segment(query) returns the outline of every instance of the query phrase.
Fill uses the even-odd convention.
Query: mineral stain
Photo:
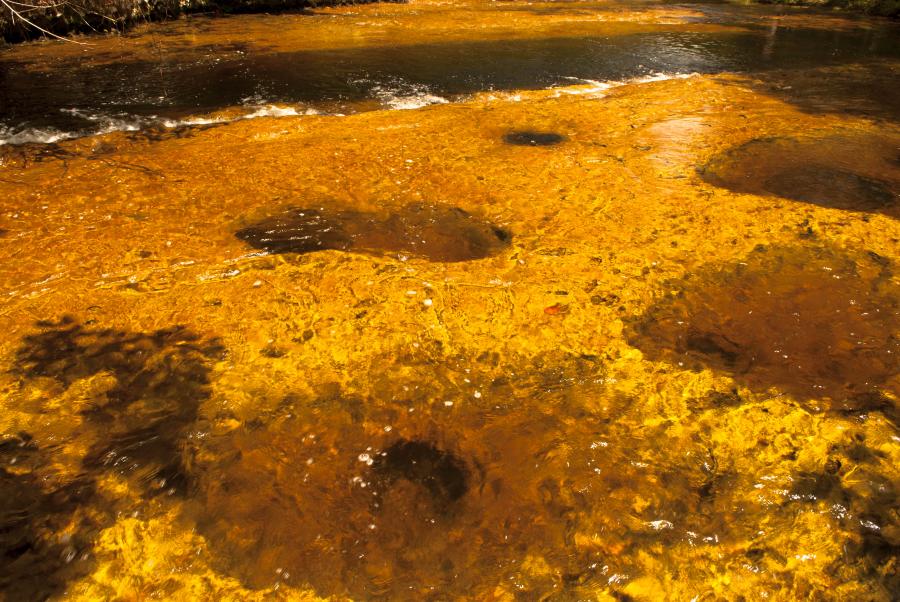
[[[255,247],[271,253],[293,253],[302,254],[325,250],[349,251],[372,255],[398,254],[416,256],[437,262],[458,262],[485,258],[499,253],[510,244],[512,236],[509,232],[458,208],[414,203],[394,213],[380,214],[348,210],[304,209],[292,208],[238,231],[235,236]]]
[[[506,144],[521,146],[551,146],[559,144],[565,141],[566,137],[560,134],[552,132],[526,131],[515,131],[507,133],[503,136],[503,140]]]
[[[627,340],[652,360],[661,360],[691,368],[703,366],[730,373],[735,380],[762,392],[774,388],[803,400],[827,399],[835,411],[872,410],[892,415],[893,404],[883,393],[900,394],[897,376],[900,372],[900,298],[890,268],[866,255],[854,257],[829,247],[759,247],[738,264],[711,266],[666,287],[673,292],[652,305],[642,316],[629,324],[626,331]]]
[[[767,196],[772,195],[829,208],[863,212],[882,213],[896,218],[900,216],[900,169],[891,161],[898,142],[885,136],[834,135],[820,138],[803,139],[785,138],[757,139],[731,149],[712,159],[701,171],[702,177],[709,183],[737,192]]]

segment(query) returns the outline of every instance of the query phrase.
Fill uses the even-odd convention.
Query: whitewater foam
[[[200,116],[181,119],[162,118],[155,115],[143,116],[120,114],[93,113],[74,108],[62,109],[62,112],[93,123],[94,127],[65,131],[51,127],[32,128],[26,127],[17,128],[0,125],[0,146],[34,143],[50,144],[66,140],[121,131],[137,131],[156,128],[171,129],[223,124],[249,119],[272,117],[294,117],[325,114],[313,108],[264,103],[260,97],[245,98],[241,114]],[[412,110],[438,104],[447,104],[452,100],[435,94],[426,85],[411,83],[398,78],[385,82],[378,82],[370,86],[373,96],[385,110]],[[698,75],[694,73],[658,73],[618,80],[603,81],[574,77],[562,78],[576,83],[572,85],[551,87],[553,97],[572,96],[584,96],[590,98],[603,98],[609,90],[623,86],[656,82],[675,79],[685,79]],[[520,92],[500,93],[494,92],[487,96],[488,100],[512,101],[517,102],[524,98]],[[373,84],[372,80],[362,79],[356,83]],[[328,113],[333,116],[342,117],[344,113]],[[471,96],[453,98],[463,101]]]
[[[87,112],[73,108],[62,109],[61,112],[95,123],[97,127],[68,131],[63,131],[56,128],[26,128],[16,129],[6,126],[0,126],[0,145],[14,145],[34,143],[49,144],[71,139],[106,134],[119,131],[138,131],[160,127],[168,129],[223,124],[242,120],[269,117],[290,117],[321,114],[317,110],[310,108],[300,108],[271,104],[262,106],[245,107],[249,112],[231,116],[193,117],[182,119],[161,118],[155,115],[141,116],[122,114],[114,115]]]

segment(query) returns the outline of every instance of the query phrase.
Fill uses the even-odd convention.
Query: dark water
[[[508,144],[523,146],[550,146],[565,142],[565,137],[559,134],[552,132],[516,131],[506,134],[502,139]]]
[[[504,41],[438,43],[426,45],[260,54],[227,52],[212,60],[132,62],[97,65],[64,63],[43,73],[30,72],[15,62],[0,62],[0,131],[5,139],[22,130],[52,128],[66,132],[101,130],[113,119],[130,121],[133,127],[145,127],[147,119],[181,117],[239,105],[251,99],[258,103],[338,103],[383,98],[385,94],[404,95],[431,94],[449,97],[494,89],[535,89],[572,83],[572,78],[612,80],[663,72],[680,73],[793,69],[853,62],[876,57],[900,58],[900,36],[896,27],[886,23],[882,28],[836,31],[817,29],[760,28],[738,33],[655,32],[629,35]]]

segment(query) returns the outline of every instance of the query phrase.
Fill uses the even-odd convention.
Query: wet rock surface
[[[772,195],[829,208],[852,211],[882,213],[896,218],[900,216],[900,172],[892,162],[898,141],[886,137],[870,136],[835,135],[818,138],[801,139],[779,138],[753,140],[730,150],[715,158],[700,172],[707,182],[738,192],[767,196]]]
[[[414,204],[395,212],[382,215],[355,211],[330,211],[323,209],[289,209],[280,214],[239,230],[236,236],[257,248],[273,253],[292,253],[303,254],[323,250],[349,251],[373,255],[395,254],[416,256],[438,262],[454,262],[480,259],[498,254],[510,244],[512,235],[507,231],[459,208],[420,204]]]
[[[893,412],[894,403],[880,393],[900,394],[897,376],[900,372],[900,296],[892,270],[869,255],[853,256],[829,247],[761,247],[734,265],[711,266],[667,286],[671,292],[628,326],[627,339],[650,359],[666,361],[688,369],[707,367],[728,373],[737,381],[764,393],[771,388],[803,400],[828,400],[834,410],[870,409]]]

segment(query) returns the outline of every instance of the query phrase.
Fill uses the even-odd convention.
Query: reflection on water
[[[273,253],[305,253],[330,249],[380,255],[386,253],[424,257],[432,261],[453,262],[484,258],[496,254],[509,245],[511,234],[458,208],[416,204],[384,215],[348,211],[330,212],[321,209],[289,209],[279,216],[270,218],[238,231],[237,237],[257,247]]]

